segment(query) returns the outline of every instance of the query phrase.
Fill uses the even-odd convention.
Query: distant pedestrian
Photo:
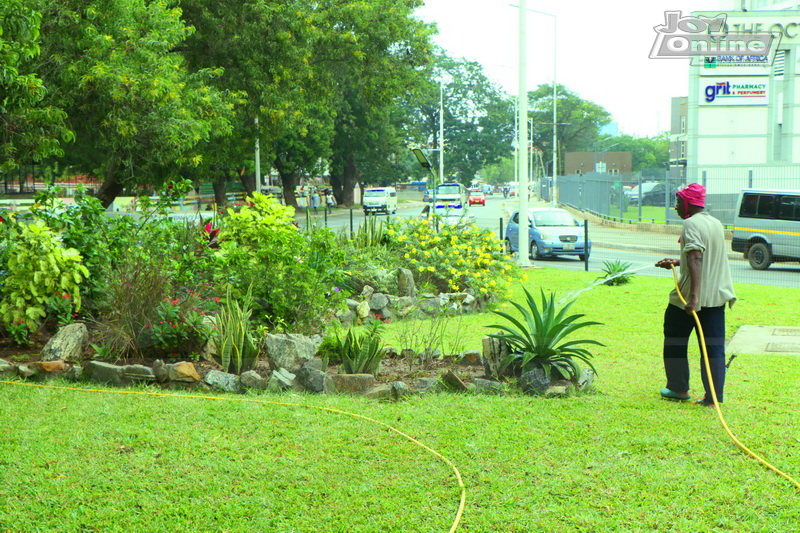
[[[326,207],[328,211],[329,214],[332,214],[332,208],[335,204],[335,199],[331,190],[327,190],[326,195]]]
[[[314,189],[310,196],[311,202],[311,206],[315,214],[319,213],[318,212],[319,202],[320,200],[318,192]]]

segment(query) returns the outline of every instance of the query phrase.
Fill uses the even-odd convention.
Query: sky
[[[649,137],[670,129],[671,97],[688,95],[689,59],[650,59],[649,55],[657,34],[653,27],[664,23],[664,11],[682,11],[684,16],[693,11],[719,11],[720,0],[606,0],[527,0],[527,84],[529,92],[541,84],[551,84],[554,72],[554,21],[556,25],[555,80],[585,99],[603,106],[619,126],[620,133],[642,137]],[[437,23],[439,34],[434,40],[452,57],[460,57],[482,64],[486,75],[508,93],[515,95],[519,92],[518,60],[519,39],[518,0],[426,0],[426,4],[415,13],[421,20]],[[530,9],[551,14],[555,17],[530,12]]]

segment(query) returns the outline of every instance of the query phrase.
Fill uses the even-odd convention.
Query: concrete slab
[[[726,355],[741,353],[752,354],[781,354],[800,355],[800,327],[750,326],[746,325],[740,327],[726,347]]]

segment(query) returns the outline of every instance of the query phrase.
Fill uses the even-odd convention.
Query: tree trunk
[[[212,183],[213,190],[217,213],[226,205],[227,200],[225,192],[226,175],[219,175]]]
[[[116,158],[112,158],[108,163],[106,168],[105,179],[97,191],[96,196],[101,202],[103,208],[108,208],[119,195],[123,192],[124,186],[119,180],[117,175],[118,163]]]
[[[353,207],[354,203],[354,197],[353,190],[361,175],[357,168],[354,154],[349,154],[344,168],[343,175],[331,185],[334,189],[334,195],[338,203],[347,207]]]
[[[256,191],[259,184],[257,184],[255,178],[255,174],[246,173],[243,168],[240,172],[240,176],[241,182],[243,186],[247,196],[251,196]]]
[[[284,165],[280,158],[276,158],[274,165],[280,177],[284,200],[285,205],[294,207],[296,210],[298,207],[295,191],[298,180],[298,175],[296,171],[290,170]]]

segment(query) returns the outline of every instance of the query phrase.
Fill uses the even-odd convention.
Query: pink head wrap
[[[682,188],[677,191],[676,195],[684,201],[684,207],[687,212],[688,210],[688,205],[692,205],[700,207],[705,207],[706,188],[698,183],[692,183]]]

